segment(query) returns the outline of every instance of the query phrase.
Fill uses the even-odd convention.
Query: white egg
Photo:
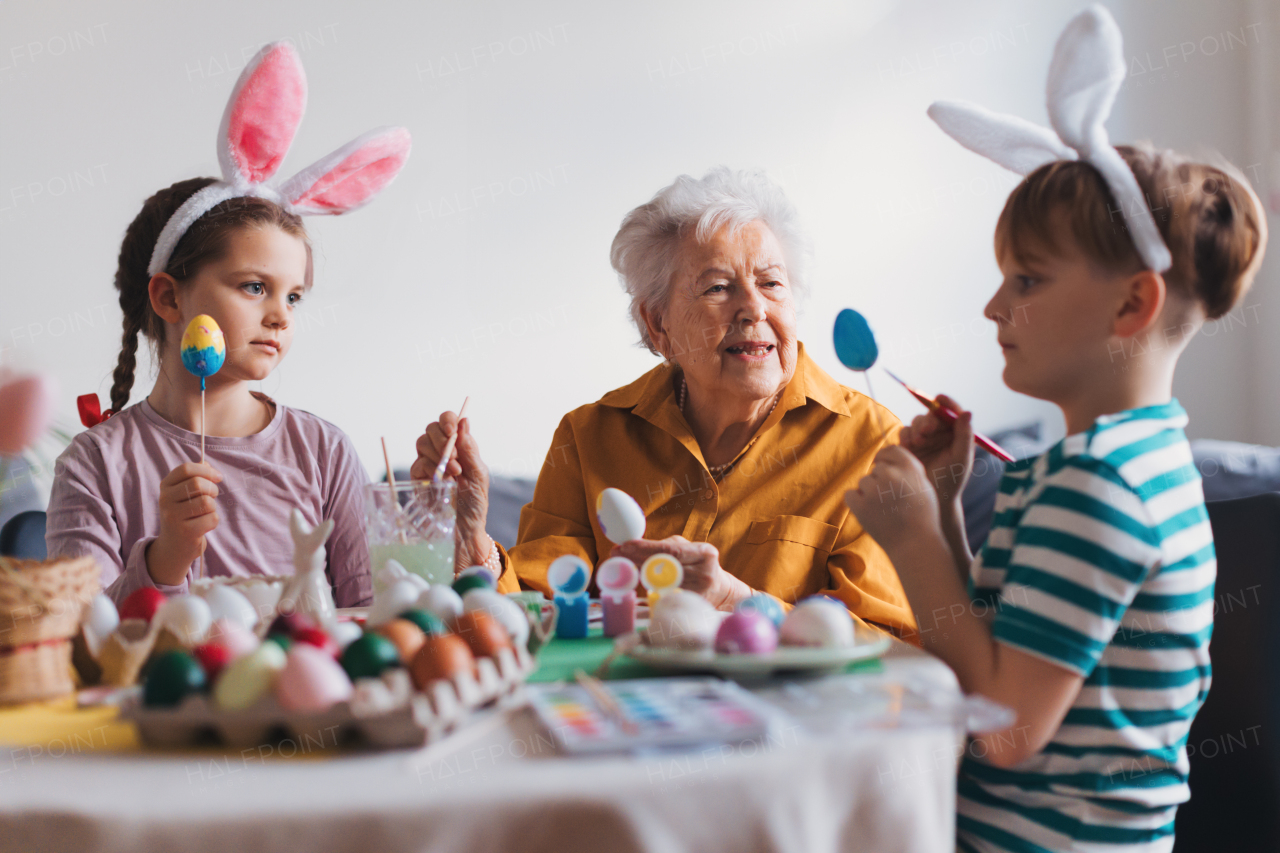
[[[605,536],[611,541],[617,544],[643,538],[646,527],[646,518],[640,505],[627,493],[615,488],[607,488],[598,495],[596,506],[597,519]]]
[[[681,649],[707,649],[712,647],[723,616],[703,597],[688,590],[676,589],[664,594],[654,606],[647,631],[650,644],[654,646]]]
[[[405,577],[396,581],[386,589],[376,594],[368,616],[368,624],[375,627],[390,621],[414,606],[422,592],[414,583]]]
[[[845,608],[832,602],[814,599],[802,601],[786,616],[779,630],[779,639],[783,645],[796,646],[814,646],[828,648],[845,648],[853,646],[855,641],[853,619]]]
[[[463,603],[461,597],[450,587],[443,584],[436,584],[421,594],[416,601],[416,606],[432,614],[442,621],[446,626],[452,625],[455,618],[463,612]]]
[[[330,636],[341,649],[345,649],[349,644],[360,637],[364,632],[357,623],[350,621],[339,621],[329,631]]]
[[[199,596],[185,594],[172,597],[162,604],[154,617],[160,626],[169,630],[186,646],[191,647],[203,641],[208,633],[213,621],[212,612],[207,602]]]
[[[494,590],[485,588],[479,588],[468,591],[462,598],[464,612],[484,611],[497,620],[506,630],[516,645],[523,646],[527,643],[529,632],[529,622],[524,610],[519,604],[505,595]]]
[[[251,629],[259,622],[259,616],[246,596],[228,585],[215,583],[199,591],[198,595],[209,605],[213,620],[228,619],[236,622],[246,628]]]
[[[118,627],[120,621],[118,611],[113,601],[104,593],[99,593],[85,606],[81,617],[86,643],[91,654],[96,658],[102,642]]]

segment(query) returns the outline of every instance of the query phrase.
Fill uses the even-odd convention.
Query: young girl
[[[1216,562],[1201,485],[1183,429],[1188,417],[1171,393],[1176,362],[1199,326],[1228,312],[1250,285],[1267,241],[1264,212],[1243,180],[1224,170],[1146,147],[1109,147],[1106,153],[1084,147],[1079,159],[1054,159],[1030,172],[1009,198],[996,227],[995,248],[1004,281],[986,308],[1005,356],[1004,380],[1010,388],[1060,405],[1069,435],[1042,456],[1010,465],[1000,486],[992,532],[976,561],[969,554],[958,497],[973,459],[973,433],[967,411],[951,427],[933,415],[916,419],[847,499],[847,504],[896,565],[927,646],[953,668],[963,690],[988,696],[1016,711],[1016,722],[1004,732],[976,737],[959,771],[958,846],[962,850],[1171,850],[1176,805],[1188,799],[1186,737],[1210,684],[1209,642]],[[989,116],[970,115],[993,138],[1018,132]],[[1142,192],[1130,197],[1111,153],[1115,153]],[[1086,134],[1058,133],[1097,142],[1100,124]],[[989,154],[962,129],[952,134]],[[1096,87],[1098,75],[1079,75],[1081,84]],[[958,124],[935,114],[948,133]]]
[[[364,204],[396,175],[408,155],[408,134],[394,127],[366,134],[276,188],[264,186],[287,152],[306,100],[305,78],[295,51],[286,42],[266,46],[243,70],[223,118],[217,145],[224,179],[200,178],[179,182],[148,199],[124,236],[115,281],[124,318],[123,342],[111,391],[112,416],[76,437],[58,461],[47,519],[49,557],[93,555],[101,566],[103,587],[118,603],[139,587],[153,586],[167,593],[184,591],[203,554],[206,574],[213,577],[292,574],[289,514],[298,507],[310,526],[331,518],[336,525],[325,546],[334,601],[338,607],[367,604],[371,599],[369,557],[364,536],[364,470],[349,439],[331,423],[250,390],[250,382],[264,380],[286,356],[295,332],[294,311],[312,285],[312,253],[299,213],[341,213]],[[200,463],[201,381],[183,367],[180,340],[190,320],[203,313],[213,317],[225,334],[226,356],[222,369],[208,379],[204,421],[206,463]],[[128,409],[140,334],[154,346],[159,376],[148,397]]]

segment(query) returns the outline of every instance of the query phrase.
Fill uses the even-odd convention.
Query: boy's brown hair
[[[1209,320],[1219,318],[1231,310],[1248,289],[1261,262],[1267,239],[1266,217],[1259,202],[1243,178],[1230,174],[1226,169],[1193,161],[1172,151],[1141,145],[1116,147],[1131,168],[1146,199],[1147,210],[1121,209],[1098,170],[1084,161],[1055,161],[1028,174],[1009,196],[995,230],[995,249],[998,258],[1008,251],[1023,264],[1031,247],[1038,245],[1060,252],[1064,249],[1060,235],[1053,233],[1054,213],[1062,210],[1074,244],[1093,262],[1112,272],[1138,272],[1146,267],[1128,233],[1125,215],[1151,215],[1173,258],[1172,266],[1162,274],[1170,291],[1201,302]]]

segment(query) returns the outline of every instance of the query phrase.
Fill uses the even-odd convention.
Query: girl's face
[[[177,290],[176,296],[181,318],[175,335],[179,340],[191,318],[206,313],[217,321],[225,336],[226,359],[222,368],[211,380],[261,380],[266,378],[283,359],[291,344],[294,332],[293,311],[306,292],[307,250],[302,240],[270,225],[237,229],[229,235],[226,252],[221,260],[206,264]]]
[[[1114,334],[1116,314],[1124,300],[1123,283],[1129,276],[1114,276],[1101,271],[1070,245],[1061,252],[1040,251],[1020,262],[1007,251],[998,261],[1004,279],[983,313],[997,324],[997,336],[1005,357],[1004,382],[1012,390],[1063,405],[1078,399],[1101,380],[1124,368],[1127,355],[1123,341]]]

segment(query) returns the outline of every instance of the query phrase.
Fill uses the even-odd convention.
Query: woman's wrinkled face
[[[726,394],[746,400],[761,400],[775,395],[794,374],[797,353],[795,304],[781,245],[771,230],[758,219],[733,232],[726,226],[704,243],[689,234],[681,243],[666,307],[660,316],[647,317],[650,334],[664,356],[680,365],[690,385],[715,395]]]

